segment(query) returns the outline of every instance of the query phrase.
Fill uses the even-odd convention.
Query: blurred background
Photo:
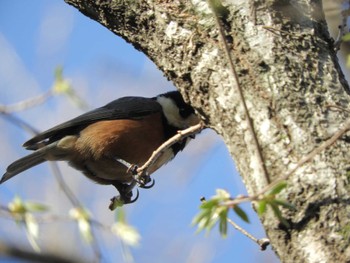
[[[196,227],[191,225],[192,218],[199,212],[200,196],[211,198],[217,188],[223,188],[235,196],[246,192],[232,160],[221,138],[212,131],[206,130],[199,135],[174,161],[163,167],[153,175],[157,184],[150,190],[140,190],[140,197],[137,202],[125,207],[127,222],[137,229],[141,237],[138,247],[128,247],[108,229],[116,221],[116,214],[108,209],[109,199],[117,193],[113,187],[97,185],[64,163],[58,164],[65,181],[85,208],[89,210],[93,218],[105,227],[93,226],[94,240],[92,244],[85,241],[81,236],[75,221],[69,219],[69,212],[72,206],[66,195],[59,186],[48,164],[43,164],[23,173],[0,186],[0,205],[4,211],[8,204],[17,196],[24,200],[30,200],[48,205],[50,210],[45,212],[46,220],[38,221],[39,233],[36,243],[42,250],[80,259],[86,262],[189,262],[193,263],[230,262],[252,263],[257,262],[279,262],[270,248],[262,253],[256,244],[229,226],[227,239],[219,235],[217,227],[208,234],[196,232]],[[63,77],[72,89],[68,92],[59,92],[33,107],[28,107],[11,115],[30,124],[39,131],[44,130],[122,96],[131,95],[151,97],[175,88],[150,60],[131,46],[96,22],[86,17],[61,0],[33,0],[29,1],[1,0],[0,5],[0,105],[10,105],[46,94],[58,83],[54,72],[60,65],[63,69]],[[0,120],[1,137],[0,166],[2,173],[12,161],[28,153],[20,146],[32,135],[2,114]],[[5,213],[0,213],[0,242],[12,244],[32,250],[24,229]],[[264,237],[264,232],[250,204],[244,204],[243,208],[249,214],[250,224],[244,222],[231,213],[229,217],[258,238]],[[15,260],[0,256],[0,262],[15,262]]]

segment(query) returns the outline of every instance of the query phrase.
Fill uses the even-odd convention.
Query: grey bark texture
[[[221,20],[229,46],[262,152],[264,161],[271,180],[275,180],[294,167],[297,161],[331,137],[349,118],[349,113],[330,106],[348,108],[350,98],[348,94],[349,88],[340,69],[323,14],[321,1],[313,0],[294,1],[280,0],[270,1],[222,0]],[[212,12],[205,0],[170,0],[116,0],[112,1],[82,0],[65,0],[90,18],[100,23],[129,42],[138,50],[146,54],[176,86],[205,119],[206,123],[222,136],[246,185],[249,194],[255,194],[268,183],[258,164],[253,139],[247,128],[246,119],[233,82],[227,58],[221,44],[218,29]],[[282,197],[295,205],[296,211],[283,210],[283,214],[291,224],[291,229],[284,228],[270,211],[261,218],[274,250],[283,262],[350,262],[350,221],[349,194],[350,166],[349,139],[348,134],[296,171],[288,180],[288,189],[282,192]]]

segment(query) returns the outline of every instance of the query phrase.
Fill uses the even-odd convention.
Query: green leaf
[[[90,219],[90,214],[86,209],[79,207],[74,207],[76,208],[72,208],[69,213],[71,217],[77,221],[79,230],[83,238],[87,243],[91,243],[93,241],[93,237],[91,228]]]
[[[39,234],[39,226],[36,220],[32,214],[28,213],[27,212],[24,218],[24,223],[28,240],[33,249],[38,253],[40,252],[40,248],[37,242],[37,241]]]
[[[346,41],[350,41],[350,33],[345,34],[342,38],[342,40],[346,42]]]
[[[78,220],[78,224],[79,230],[83,238],[87,243],[91,243],[93,241],[93,237],[91,229],[91,225],[89,221],[83,219],[79,219],[81,220]]]
[[[223,211],[220,215],[219,230],[219,231],[222,236],[225,237],[227,236],[227,214],[228,210]]]
[[[278,206],[274,203],[269,203],[269,204],[273,211],[275,215],[281,223],[287,227],[288,228],[290,228],[290,225],[287,220],[283,217],[281,212]]]
[[[123,200],[118,196],[119,197],[115,197],[111,199],[110,209],[113,211],[117,208],[119,207],[119,208],[123,207],[124,203],[125,204]]]
[[[296,207],[292,204],[284,200],[278,199],[274,199],[272,202],[276,203],[277,205],[282,206],[288,209],[292,210],[296,210]]]
[[[198,226],[197,232],[204,230],[210,231],[219,221],[219,230],[222,235],[226,235],[227,229],[227,215],[229,208],[226,206],[219,205],[223,202],[230,200],[230,194],[226,191],[222,189],[217,189],[216,194],[209,200],[203,202],[200,206],[200,212],[196,215],[192,221],[192,224]]]
[[[257,212],[259,216],[260,216],[265,213],[267,204],[267,201],[263,200],[262,200],[258,202],[257,203]]]
[[[197,233],[202,231],[207,228],[209,224],[212,217],[211,211],[207,210],[203,210],[205,211],[201,211],[193,220],[193,224],[195,225],[196,224],[198,228],[197,231]]]
[[[8,208],[11,213],[16,214],[24,215],[27,211],[25,205],[23,201],[19,196],[15,196],[13,200],[8,204]]]
[[[63,77],[63,68],[61,67],[57,67],[55,71],[55,80],[52,89],[55,94],[63,94],[67,96],[75,105],[84,110],[88,110],[89,109],[89,105],[81,98],[80,97],[71,84],[71,82]]]
[[[112,225],[111,230],[113,234],[120,238],[122,242],[129,246],[138,246],[140,241],[141,237],[138,231],[132,226],[127,223],[125,209],[121,208],[116,211],[115,216],[116,214],[116,222]]]
[[[111,228],[112,233],[119,237],[126,245],[134,247],[139,245],[141,237],[139,233],[135,228],[128,224],[124,222],[117,222],[113,224]]]
[[[198,224],[199,225],[203,225],[206,220],[206,218],[210,217],[211,215],[210,211],[208,210],[203,210],[201,211],[193,218],[192,223],[194,225]]]
[[[227,207],[219,206],[218,202],[215,206],[211,205],[202,210],[196,215],[192,221],[192,225],[193,224],[198,226],[197,232],[204,230],[210,231],[213,228],[217,222],[222,220],[223,216],[226,217],[228,209]],[[223,227],[222,222],[220,226],[223,231],[225,230]]]
[[[279,183],[272,188],[272,189],[269,193],[269,195],[276,195],[280,193],[287,185],[287,182],[285,181],[283,181]]]
[[[216,195],[211,198],[213,199],[217,199],[221,201],[228,201],[226,200],[230,199],[230,195],[226,190],[222,189],[216,189]]]
[[[38,238],[39,232],[39,226],[34,216],[33,215],[28,213],[25,217],[25,224],[28,231],[34,238]]]
[[[55,68],[54,77],[55,75],[55,80],[58,81],[62,81],[63,79],[63,68],[62,66],[58,66]]]
[[[233,209],[238,216],[244,221],[248,223],[249,223],[249,219],[247,215],[244,210],[243,210],[237,205],[236,204],[233,208]]]
[[[119,222],[126,222],[126,216],[125,211],[121,206],[120,209],[116,210],[116,214],[115,212],[116,217],[116,221]]]
[[[49,208],[49,207],[43,204],[27,201],[29,202],[25,202],[25,209],[26,207],[27,211],[32,212],[43,212],[48,210]]]
[[[204,202],[200,205],[200,209],[211,209],[216,206],[218,205],[219,201],[216,199],[211,199],[209,200]]]
[[[349,68],[350,68],[350,55],[347,55],[346,62],[346,67]]]
[[[59,94],[63,93],[64,94],[71,92],[72,88],[70,82],[64,79],[63,74],[63,68],[60,66],[55,69],[55,80],[52,89],[55,93]]]
[[[214,213],[211,217],[208,217],[205,225],[205,229],[209,232],[215,225],[219,220],[220,218],[218,214]]]

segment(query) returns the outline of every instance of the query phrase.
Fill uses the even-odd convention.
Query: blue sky
[[[98,107],[118,97],[127,95],[152,96],[173,89],[173,85],[164,78],[162,74],[151,61],[124,41],[94,21],[86,17],[62,1],[56,0],[47,1],[43,0],[20,1],[16,0],[3,0],[0,4],[0,104],[11,104],[39,95],[48,90],[53,85],[55,68],[60,65],[64,68],[64,75],[72,84],[77,93],[93,107]],[[135,262],[240,262],[245,263],[277,261],[271,251],[263,252],[251,241],[232,229],[225,240],[220,237],[216,228],[208,235],[195,233],[196,229],[191,226],[191,220],[198,210],[200,196],[211,197],[217,188],[223,188],[229,191],[233,196],[245,193],[244,187],[224,144],[214,132],[207,131],[200,135],[172,162],[155,173],[156,184],[151,190],[141,190],[139,200],[126,208],[128,221],[142,234],[141,246],[131,249]],[[65,196],[59,188],[46,163],[20,175],[0,187],[0,204],[5,205],[17,194],[23,198],[42,202],[52,207],[49,213],[66,215],[71,207]],[[108,209],[109,198],[116,194],[113,187],[96,185],[65,164],[59,164],[66,181],[79,198],[98,220],[108,226],[113,223],[115,216]],[[42,225],[38,244],[45,249],[93,259],[93,254],[90,246],[80,240],[76,224],[65,221]],[[38,129],[43,130],[84,112],[64,96],[55,96],[44,104],[15,114]],[[3,172],[11,162],[27,153],[20,145],[31,136],[2,117],[0,121],[2,149],[0,153],[0,166]],[[118,239],[109,233],[96,229],[97,235],[103,254],[103,262],[122,262],[122,255]],[[24,231],[12,221],[0,218],[0,241],[7,241],[28,246]],[[236,222],[260,238],[265,235],[249,204],[244,206],[249,212],[251,224],[247,224],[231,215]]]

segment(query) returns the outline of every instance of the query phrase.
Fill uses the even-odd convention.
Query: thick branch
[[[221,20],[225,30],[225,39],[234,60],[236,70],[244,95],[266,166],[272,181],[278,178],[293,167],[297,161],[330,137],[349,117],[347,112],[338,113],[328,109],[326,105],[335,105],[345,108],[349,105],[348,87],[340,70],[332,42],[327,31],[320,1],[254,1],[254,12],[251,11],[250,1],[243,0],[231,1],[223,1]],[[206,120],[207,124],[222,135],[245,182],[250,196],[256,193],[267,183],[260,171],[252,137],[248,130],[239,99],[231,84],[229,65],[219,45],[219,32],[212,14],[206,2],[201,0],[183,1],[121,1],[65,0],[88,16],[99,22],[146,54],[175,84]],[[283,214],[292,222],[292,229],[282,229],[271,213],[262,219],[273,247],[284,262],[345,262],[350,260],[350,242],[348,238],[349,192],[348,172],[350,155],[346,136],[290,176],[285,198],[296,206],[297,210]]]

